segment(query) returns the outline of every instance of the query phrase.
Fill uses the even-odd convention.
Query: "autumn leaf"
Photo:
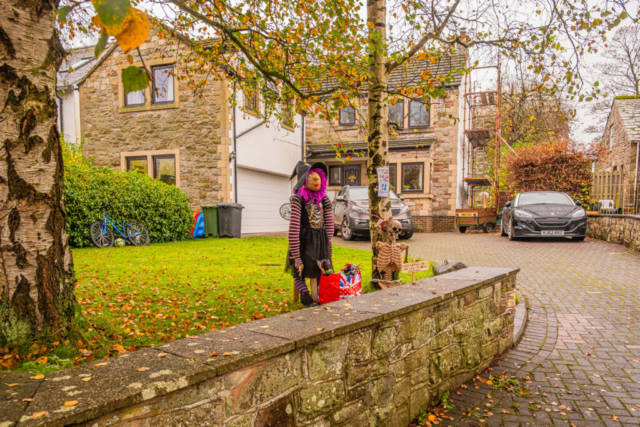
[[[5,384],[9,387],[14,387],[19,385],[19,383],[14,383],[10,384]]]
[[[44,379],[45,377],[45,375],[43,374],[38,374],[40,375],[31,376],[30,379],[41,380],[39,379]]]
[[[162,353],[162,352],[158,354],[158,357],[161,358],[168,356],[167,355],[166,353]]]
[[[58,22],[63,23],[67,22],[67,17],[70,12],[72,11],[73,7],[74,6],[64,6],[57,9],[57,18]]]
[[[139,368],[136,370],[141,372],[150,370],[150,368],[148,367],[142,367],[140,368]]]
[[[48,359],[48,357],[47,356],[43,356],[37,359],[37,363],[42,364],[43,364],[47,363]]]
[[[105,362],[101,362],[103,363],[99,363],[94,366],[98,367],[105,366],[109,363]]]
[[[491,385],[495,384],[490,380],[489,380],[485,382],[487,383],[486,384],[491,386]]]
[[[122,71],[122,81],[125,94],[145,89],[149,86],[149,79],[147,73],[143,70],[137,67],[133,66],[129,66]]]
[[[214,352],[210,354],[210,357],[214,357],[218,356],[218,353],[216,352]]]
[[[87,382],[91,380],[93,378],[91,377],[86,377],[81,379],[83,380],[81,381]]]
[[[109,27],[117,27],[123,24],[131,7],[130,0],[92,0],[92,3],[103,25]]]
[[[75,406],[80,402],[76,401],[66,401],[65,403],[64,401],[64,406],[69,407]]]
[[[40,411],[42,412],[37,412],[33,413],[31,417],[34,418],[39,418],[48,414],[48,411]]]
[[[94,50],[94,55],[97,59],[98,58],[105,48],[108,40],[109,35],[104,31],[102,31],[101,34],[100,38],[97,43]]]
[[[432,414],[429,414],[428,416],[428,420],[431,422],[435,422],[436,420],[436,416]]]
[[[25,398],[21,400],[24,402],[30,402],[34,399],[29,398]]]
[[[138,47],[147,40],[149,34],[150,26],[147,15],[142,11],[131,7],[128,17],[127,15],[128,20],[123,30],[117,34],[114,35],[120,47],[125,53]]]

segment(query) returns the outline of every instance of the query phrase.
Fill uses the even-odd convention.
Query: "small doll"
[[[287,254],[286,269],[292,273],[294,280],[294,285],[300,293],[300,302],[307,307],[318,305],[318,284],[322,271],[317,262],[325,260],[331,261],[332,252],[331,239],[334,233],[334,221],[332,213],[332,203],[326,194],[327,182],[327,170],[325,165],[321,163],[310,165],[300,160],[291,176],[291,180],[297,176],[298,180],[294,187],[291,199],[291,216],[289,230],[289,249]],[[312,294],[310,294],[305,279],[311,278]]]

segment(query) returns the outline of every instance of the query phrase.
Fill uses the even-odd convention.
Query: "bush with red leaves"
[[[529,191],[556,191],[565,192],[575,200],[580,200],[584,202],[589,202],[592,182],[591,161],[589,153],[582,151],[573,142],[560,140],[518,148],[515,153],[511,152],[504,159],[504,164],[506,175],[506,183],[509,189],[514,193]]]

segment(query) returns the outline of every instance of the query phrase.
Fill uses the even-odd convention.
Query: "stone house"
[[[619,172],[622,177],[624,198],[625,205],[636,205],[638,201],[639,164],[640,138],[640,96],[619,96],[614,99],[607,121],[604,133],[601,140],[602,148],[605,154],[597,161],[596,166],[597,171]]]
[[[412,211],[415,223],[423,231],[452,231],[454,226],[455,211],[463,197],[459,166],[462,162],[461,147],[464,137],[459,120],[452,119],[462,117],[463,97],[461,87],[465,76],[454,74],[455,78],[447,87],[447,96],[443,99],[433,100],[430,105],[407,97],[401,98],[393,105],[389,105],[390,136],[389,140],[390,174],[391,187],[396,193],[401,194]],[[329,189],[334,192],[346,185],[367,185],[366,170],[366,141],[364,135],[367,113],[366,98],[353,100],[353,105],[340,110],[338,118],[332,121],[306,116],[305,121],[308,161],[322,161],[327,165],[329,172]],[[433,75],[448,75],[451,69],[461,69],[467,61],[467,52],[461,49],[436,65],[426,61],[412,60],[407,67],[396,69],[389,78],[390,90],[399,89],[420,79],[420,72],[433,71]],[[341,142],[349,151],[341,157],[352,156],[347,163],[336,158],[335,152],[331,147]]]
[[[191,206],[195,210],[206,204],[237,201],[244,206],[242,233],[249,233],[288,230],[288,223],[279,214],[279,207],[290,199],[292,184],[288,178],[303,153],[302,116],[294,115],[288,125],[279,122],[269,123],[263,119],[264,106],[259,92],[250,97],[235,93],[226,80],[213,80],[196,92],[181,75],[191,54],[188,40],[163,27],[153,28],[147,41],[140,48],[144,63],[151,71],[155,80],[149,88],[125,95],[121,81],[122,70],[131,65],[118,45],[110,46],[77,84],[81,116],[81,133],[84,140],[83,150],[86,157],[93,158],[97,165],[140,172],[178,187],[189,196]],[[239,105],[232,109],[227,100],[234,95]],[[134,52],[134,66],[143,66],[138,54]]]

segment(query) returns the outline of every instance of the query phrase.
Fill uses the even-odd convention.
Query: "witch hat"
[[[317,162],[311,165],[303,161],[299,161],[291,175],[290,180],[297,176],[298,179],[294,187],[294,190],[298,190],[305,184],[307,176],[310,170],[315,169],[319,169],[323,171],[326,177],[328,175],[327,168],[324,164],[325,163]]]

